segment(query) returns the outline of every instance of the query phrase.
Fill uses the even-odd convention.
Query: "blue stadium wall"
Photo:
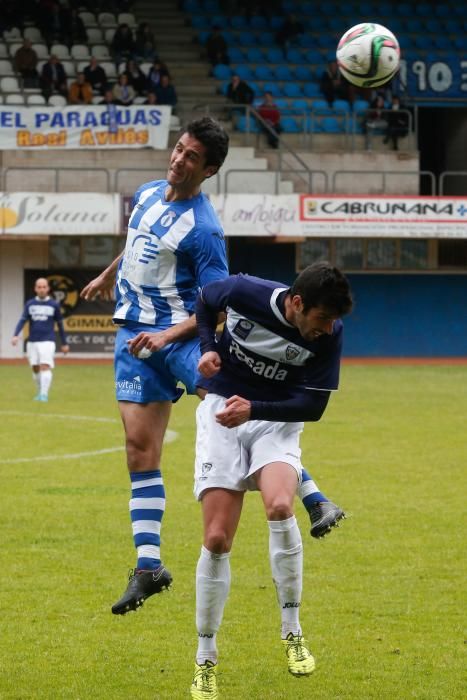
[[[467,357],[467,275],[439,274],[348,274],[356,303],[354,311],[345,321],[345,342],[344,355],[350,357]],[[229,265],[232,273],[243,272],[289,283],[295,278],[295,246],[286,244],[262,246],[252,242],[249,246],[246,241],[238,245],[230,245]]]

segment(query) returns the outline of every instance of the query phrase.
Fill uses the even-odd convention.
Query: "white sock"
[[[301,634],[301,629],[299,621],[299,609],[301,604],[303,556],[302,540],[295,516],[282,521],[269,521],[270,534],[269,543],[270,560],[273,579],[276,587],[277,595],[281,611],[281,634],[284,639],[290,631],[295,635]]]
[[[49,391],[50,386],[52,381],[52,372],[49,368],[48,370],[42,370],[40,373],[40,394],[47,396]]]
[[[314,480],[310,478],[310,479],[302,481],[299,485],[297,490],[299,498],[302,500],[306,497],[314,493],[319,493],[320,491],[317,485]]]
[[[33,372],[32,375],[37,388],[38,393],[40,393],[40,372]]]
[[[224,608],[230,588],[230,553],[216,554],[211,552],[202,546],[196,572],[196,624],[198,635],[198,647],[195,661],[200,665],[205,663],[207,659],[217,664],[217,651],[216,636],[222,620]]]

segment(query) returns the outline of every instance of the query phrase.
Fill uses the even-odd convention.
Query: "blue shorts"
[[[197,369],[200,353],[199,338],[194,338],[187,341],[170,344],[161,350],[153,353],[150,357],[143,359],[136,358],[128,352],[127,341],[135,337],[141,331],[157,331],[146,326],[135,326],[131,328],[121,327],[117,332],[115,348],[115,377],[116,397],[118,401],[128,401],[138,403],[143,403],[163,401],[177,401],[183,393],[183,389],[177,386],[179,381],[184,385],[188,394],[195,394],[197,382],[200,376]]]

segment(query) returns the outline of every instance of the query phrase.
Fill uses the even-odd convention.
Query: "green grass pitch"
[[[466,698],[465,627],[466,598],[465,521],[467,446],[467,366],[343,366],[340,391],[333,397],[321,423],[306,425],[302,443],[304,462],[328,496],[347,509],[349,518],[324,541],[311,540],[307,516],[298,500],[296,510],[304,540],[304,594],[300,621],[318,663],[313,677],[297,679],[289,675],[279,639],[279,615],[269,569],[266,526],[258,494],[249,494],[232,556],[232,588],[218,640],[220,653],[219,687],[221,700],[356,700],[457,699]],[[165,446],[163,462],[167,493],[167,509],[163,524],[163,559],[175,578],[172,590],[147,600],[141,611],[115,618],[109,608],[125,589],[127,570],[135,564],[128,515],[129,486],[122,447],[123,436],[113,395],[112,367],[108,365],[57,366],[49,404],[33,403],[34,386],[27,366],[0,366],[1,573],[0,578],[0,699],[173,700],[188,698],[196,643],[194,623],[194,574],[201,541],[200,510],[192,495],[195,398],[184,398],[175,406],[170,426],[177,438]]]

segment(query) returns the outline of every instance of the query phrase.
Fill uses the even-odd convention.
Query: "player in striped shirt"
[[[35,282],[34,290],[36,296],[26,302],[23,312],[17,324],[11,341],[13,345],[17,345],[21,331],[25,324],[29,322],[29,334],[26,348],[28,359],[33,371],[33,378],[37,388],[36,401],[47,402],[52,379],[52,370],[54,366],[54,358],[56,349],[55,336],[55,327],[57,325],[61,341],[61,351],[65,354],[70,350],[66,340],[59,303],[50,296],[50,288],[47,278],[38,278]]]
[[[113,614],[123,614],[140,606],[146,598],[171,584],[171,576],[161,562],[160,551],[161,522],[165,507],[165,496],[160,464],[163,439],[168,423],[172,404],[184,391],[177,386],[180,381],[189,394],[200,393],[197,386],[200,351],[194,311],[198,289],[210,282],[226,278],[228,273],[223,229],[211,204],[201,190],[201,183],[220,168],[228,152],[228,135],[213,119],[206,117],[188,124],[175,146],[171,156],[166,180],[145,183],[135,194],[125,250],[106,270],[82,290],[81,297],[91,299],[98,293],[107,296],[111,293],[115,279],[117,301],[114,320],[119,326],[116,342],[115,361],[116,392],[126,436],[127,460],[132,488],[130,511],[137,562],[124,595],[112,608]],[[312,518],[312,532],[315,536],[323,534],[343,516],[342,510],[326,500],[310,477],[306,476],[301,495]]]

